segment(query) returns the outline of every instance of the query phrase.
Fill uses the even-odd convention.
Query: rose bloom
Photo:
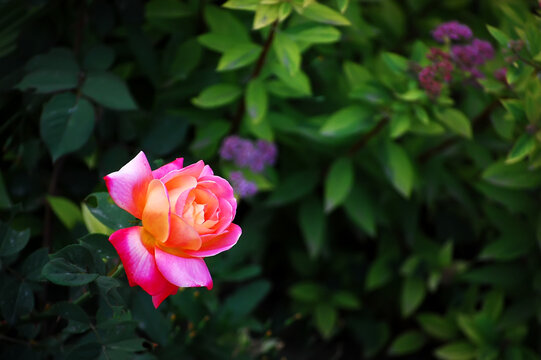
[[[124,266],[130,286],[140,285],[151,296],[156,309],[165,298],[176,293],[179,287],[189,287],[204,286],[211,290],[213,284],[209,271],[203,259],[229,249],[236,243],[241,234],[241,228],[232,222],[236,212],[236,202],[232,188],[226,180],[214,175],[210,167],[201,161],[183,168],[182,157],[153,171],[144,153],[140,152],[137,156],[118,171],[105,176],[105,181],[111,197],[118,206],[142,221],[142,225],[118,230],[111,235],[109,240],[117,251]]]

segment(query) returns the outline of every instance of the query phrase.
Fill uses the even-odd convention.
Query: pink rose
[[[241,235],[241,228],[232,222],[236,212],[236,202],[230,184],[222,178],[214,175],[210,167],[201,161],[183,168],[183,159],[181,158],[152,171],[144,153],[140,152],[137,156],[118,171],[104,177],[110,195],[116,204],[142,221],[142,225],[118,230],[111,235],[109,239],[119,254],[131,286],[139,285],[151,295],[156,309],[165,298],[176,293],[179,287],[205,286],[209,289],[213,287],[212,279],[203,258],[215,255],[232,247]]]

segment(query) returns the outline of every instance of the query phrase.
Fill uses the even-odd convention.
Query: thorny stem
[[[276,32],[277,27],[279,23],[277,19],[271,26],[270,31],[264,45],[262,50],[258,58],[255,66],[248,80],[253,80],[259,76],[262,70],[265,63]],[[238,107],[233,120],[232,132],[236,132],[239,127],[245,112],[245,104],[244,99],[241,99],[239,103]]]

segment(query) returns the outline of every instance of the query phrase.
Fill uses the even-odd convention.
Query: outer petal
[[[162,301],[170,295],[174,295],[178,292],[178,287],[170,284],[168,288],[164,291],[161,293],[152,296],[152,300],[155,308],[158,308]]]
[[[155,252],[156,263],[159,270],[166,279],[173,284],[180,287],[196,287],[205,286],[210,290],[213,285],[211,276],[203,259],[194,257],[190,258],[177,256],[168,253],[156,247]]]
[[[159,179],[166,175],[168,173],[174,170],[178,170],[182,169],[183,165],[183,158],[177,158],[177,159],[153,171],[152,170],[152,174],[155,179]]]
[[[116,204],[136,217],[141,219],[146,197],[147,189],[148,185],[153,178],[150,166],[144,152],[139,152],[134,158],[119,170],[104,177],[109,193]]]
[[[171,228],[168,240],[164,244],[164,246],[177,249],[197,250],[200,249],[202,242],[200,237],[196,230],[191,226],[185,222],[182,218],[175,214],[171,214]]]
[[[152,254],[152,248],[149,249],[143,244],[142,233],[145,230],[141,227],[131,227],[129,228],[121,229],[115,232],[110,236],[109,240],[115,248],[118,253],[123,264],[129,281],[131,286],[139,285],[148,293],[151,295],[159,294],[170,289],[171,285],[162,275],[158,269],[155,261],[154,254]]]
[[[202,245],[200,249],[195,251],[186,250],[185,253],[192,256],[205,257],[212,256],[227,250],[236,244],[242,232],[241,227],[235,224],[231,224],[227,230],[223,233],[219,235],[202,235],[201,237],[203,241]]]
[[[146,202],[142,216],[143,227],[158,241],[162,243],[166,241],[169,235],[170,223],[170,206],[167,191],[164,185],[160,180],[154,179],[149,184]]]

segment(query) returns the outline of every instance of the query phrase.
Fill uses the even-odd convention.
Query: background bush
[[[0,184],[0,337],[2,358],[117,359],[131,358],[236,359],[270,358],[305,359],[409,358],[474,359],[540,359],[541,347],[540,191],[541,166],[541,34],[539,3],[525,0],[366,1],[230,0],[226,2],[161,0],[13,1],[0,1],[0,137],[2,145]],[[128,286],[117,255],[106,239],[112,230],[132,225],[132,219],[109,200],[102,177],[119,168],[143,149],[154,167],[181,156],[187,164],[203,158],[223,178],[240,169],[234,163],[220,158],[218,149],[225,137],[232,134],[275,142],[279,152],[276,164],[260,173],[240,168],[244,177],[258,186],[258,194],[240,199],[236,220],[244,232],[234,249],[207,260],[215,285],[214,289],[184,289],[154,310],[148,293]],[[427,93],[419,80],[419,72],[433,63],[426,57],[432,46],[449,52],[449,44],[438,44],[430,33],[438,24],[455,19],[471,27],[475,37],[492,42],[496,55],[478,69],[485,75],[477,80],[459,68],[450,83],[441,82],[441,93]],[[503,78],[493,73],[506,67]]]

